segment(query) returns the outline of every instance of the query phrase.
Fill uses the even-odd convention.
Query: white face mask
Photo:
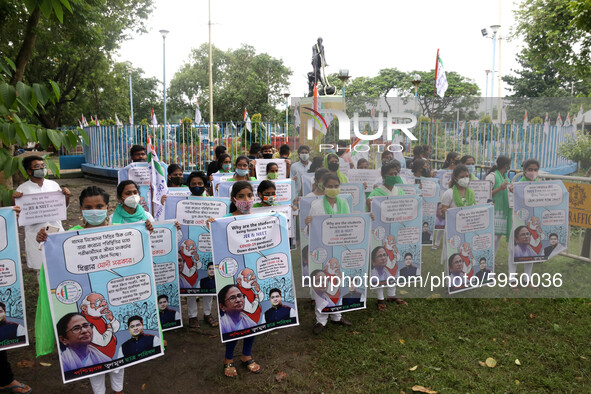
[[[131,195],[125,199],[123,203],[128,207],[132,209],[135,209],[139,203],[140,201],[140,196],[138,195]]]
[[[467,188],[469,184],[470,180],[468,177],[466,177],[458,179],[458,185],[463,188]]]
[[[299,156],[302,162],[303,161],[308,161],[309,159],[309,154],[303,153],[302,152]]]

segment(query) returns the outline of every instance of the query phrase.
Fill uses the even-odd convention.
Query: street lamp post
[[[418,74],[413,74],[412,79],[413,77],[412,84],[413,84],[415,89],[414,102],[414,109],[413,114],[414,112],[416,117],[418,93],[418,87],[422,81],[421,80],[421,76]]]
[[[493,93],[494,91],[494,84],[495,62],[495,55],[496,45],[497,33],[500,27],[500,25],[491,25],[490,27],[493,33],[493,55],[492,68],[491,89],[491,118],[493,117],[494,107]]]
[[[488,110],[488,79],[489,75],[491,72],[491,70],[485,70],[486,76],[486,83],[485,102],[485,115],[487,114]]]
[[[167,105],[166,100],[166,84],[165,63],[166,63],[165,58],[165,39],[167,35],[170,32],[167,30],[160,30],[159,32],[161,33],[163,40],[163,93],[164,115],[164,126],[166,131],[167,118],[167,114],[166,109]]]
[[[345,86],[347,82],[351,77],[350,75],[349,77],[349,70],[347,69],[340,69],[339,72],[338,78],[341,80],[342,84],[342,94],[343,100],[345,97]]]
[[[134,121],[133,101],[132,81],[132,71],[131,67],[128,67],[127,70],[129,74],[129,81],[130,97],[130,101],[131,115],[130,120],[131,126],[133,129]]]
[[[286,101],[285,102],[286,105],[285,110],[285,118],[286,136],[287,134],[289,129],[288,126],[288,115],[289,103],[288,99],[290,95],[289,91],[286,91],[283,93],[283,97],[284,95]]]

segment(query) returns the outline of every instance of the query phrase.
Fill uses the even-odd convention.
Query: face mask
[[[340,192],[340,186],[339,188],[333,189],[325,189],[325,192],[326,196],[332,198],[336,198]]]
[[[244,201],[240,200],[236,200],[235,203],[236,206],[239,211],[244,214],[249,213],[252,207],[253,207],[254,201],[252,200]]]
[[[123,204],[130,208],[135,209],[139,203],[140,201],[140,196],[138,195],[133,195],[128,197],[124,200]]]
[[[393,186],[397,184],[402,184],[403,182],[401,177],[399,176],[386,176],[384,180],[384,184],[387,186]]]
[[[538,177],[538,171],[529,171],[525,173],[525,176],[528,180],[533,181]]]
[[[475,173],[475,165],[466,165],[466,167],[467,167],[470,174],[474,175]]]
[[[171,177],[170,180],[171,184],[176,185],[181,185],[183,181],[183,177]]]
[[[459,186],[463,188],[467,188],[469,184],[470,180],[468,177],[466,177],[459,179],[457,182]]]
[[[33,177],[38,178],[45,178],[45,177],[47,174],[47,169],[45,168],[41,168],[43,169],[37,169],[33,170]]]
[[[263,202],[269,205],[273,205],[275,201],[276,197],[276,196],[272,195],[274,196],[263,196],[262,199]]]
[[[197,196],[202,196],[204,191],[205,191],[205,187],[189,187],[189,189],[192,195]]]
[[[269,173],[268,175],[267,173],[267,178],[270,180],[274,180],[278,178],[278,173]]]
[[[326,150],[327,155],[328,154],[332,153],[336,153],[337,152],[333,149],[330,149]]]
[[[339,165],[338,161],[337,163],[331,162],[333,163],[328,163],[328,168],[329,170],[334,172],[338,170],[339,169]]]
[[[309,160],[309,156],[311,155],[303,153],[299,155],[300,159],[305,162]]]
[[[268,154],[264,154],[262,155],[264,159],[272,159],[273,155],[274,154],[272,154],[266,153]]]
[[[237,169],[236,171],[237,175],[241,176],[245,176],[248,175],[249,171],[248,169]]]
[[[231,168],[231,164],[229,163],[225,163],[223,164],[222,165],[222,169],[228,173]]]
[[[102,210],[96,210],[92,209],[94,210],[83,210],[82,213],[84,219],[91,225],[99,225],[103,223],[106,219],[107,215],[107,211],[106,209]]]

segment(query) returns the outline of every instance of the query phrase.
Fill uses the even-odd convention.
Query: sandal
[[[204,315],[204,319],[213,327],[217,327],[219,325],[218,321],[215,317],[210,314],[208,315]]]
[[[388,297],[388,302],[394,302],[399,305],[408,305],[408,303],[402,299],[401,298],[391,297],[389,299]]]
[[[17,381],[16,380],[12,382],[13,384],[6,386],[0,388],[0,392],[19,394],[28,394],[32,392],[32,388],[25,384]]]
[[[379,311],[387,311],[387,308],[385,300],[378,300],[377,302],[377,306]]]
[[[256,363],[253,359],[249,359],[251,360],[243,361],[242,360],[242,365],[249,370],[249,372],[256,374],[257,374],[261,373],[261,369],[262,369],[260,365]]]
[[[237,376],[237,371],[235,366],[233,362],[225,364],[224,365],[224,374],[227,378],[228,377],[232,378]]]
[[[189,318],[189,327],[192,328],[200,328],[200,325],[197,317],[191,317],[193,318]]]

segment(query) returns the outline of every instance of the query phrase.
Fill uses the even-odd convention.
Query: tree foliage
[[[271,121],[280,120],[281,114],[274,108],[285,101],[282,93],[288,85],[288,77],[292,74],[291,70],[284,65],[282,60],[276,59],[265,53],[257,54],[255,48],[246,44],[237,49],[225,51],[213,47],[212,77],[213,81],[214,115],[214,120],[242,120],[245,107],[251,113],[258,112],[262,114],[263,119]],[[174,76],[167,91],[171,112],[176,114],[193,116],[196,102],[198,99],[204,120],[209,119],[209,78],[208,74],[209,50],[207,44],[203,44],[199,48],[193,49],[188,60]]]

